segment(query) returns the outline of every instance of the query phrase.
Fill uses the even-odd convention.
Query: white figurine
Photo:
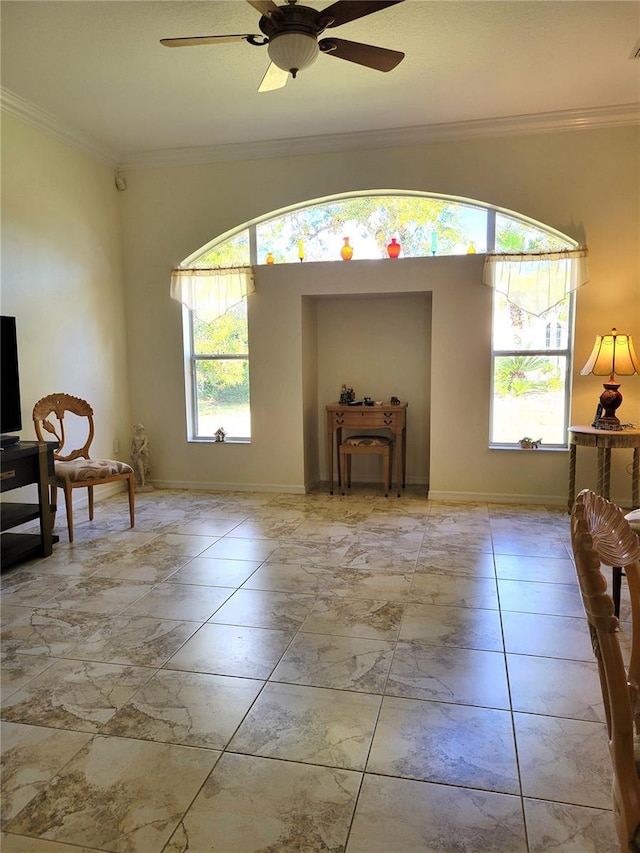
[[[223,428],[221,426],[214,434],[216,443],[217,442],[224,442],[226,434]]]
[[[148,491],[153,489],[152,485],[146,482],[150,472],[150,457],[151,453],[145,429],[142,424],[135,424],[133,428],[134,432],[131,444],[131,460],[135,475],[136,487],[136,491]]]

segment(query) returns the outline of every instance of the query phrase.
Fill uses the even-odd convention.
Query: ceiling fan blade
[[[280,68],[272,62],[268,67],[258,89],[260,93],[279,89],[285,86],[289,77],[289,72]]]
[[[346,23],[368,15],[403,1],[404,0],[338,0],[334,4],[322,10],[321,15],[322,19],[329,17],[334,20],[326,26],[330,27],[336,27]]]
[[[391,71],[401,62],[405,55],[401,52],[366,44],[330,37],[319,41],[320,50],[329,55],[374,69],[385,72]]]
[[[271,0],[246,0],[249,4],[264,16],[267,16],[271,13],[279,13],[279,7]]]
[[[245,41],[251,38],[262,38],[253,34],[237,34],[235,35],[225,35],[177,38],[161,39],[160,43],[167,47],[180,47],[227,43]]]

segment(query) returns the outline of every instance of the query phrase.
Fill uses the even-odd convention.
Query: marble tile
[[[502,633],[499,612],[495,610],[411,603],[406,605],[399,639],[409,642],[423,643],[498,651],[503,651]]]
[[[16,653],[15,649],[0,654],[0,676],[1,694],[3,701],[13,693],[23,687],[30,681],[53,664],[56,660],[48,656],[44,656]]]
[[[154,584],[165,580],[187,562],[190,558],[186,555],[166,553],[150,553],[146,550],[141,553],[142,549],[136,551],[120,555],[110,561],[101,559],[93,561],[92,565],[99,564],[93,569],[92,577],[106,577],[122,579],[129,579]]]
[[[46,840],[11,834],[2,834],[0,837],[0,849],[5,853],[101,853],[95,848],[90,848],[85,846],[81,846],[62,844]]]
[[[398,638],[403,611],[403,605],[392,601],[364,599],[356,600],[335,597],[318,599],[303,624],[302,630],[307,633],[325,634],[393,641]]]
[[[160,666],[184,644],[186,640],[198,630],[199,624],[195,622],[164,620],[148,617],[135,617],[117,616],[107,620],[105,624],[70,649],[66,655],[77,659],[155,667]]]
[[[411,601],[426,604],[455,606],[499,610],[496,582],[494,578],[452,574],[420,572],[416,571],[413,579],[410,596]]]
[[[505,611],[513,611],[563,616],[584,617],[584,610],[578,585],[575,581],[570,584],[530,582],[525,581],[502,579],[498,578],[498,586],[501,608]]]
[[[382,694],[390,666],[393,650],[393,643],[376,640],[300,633],[296,636],[272,675],[272,680],[304,685],[335,688]]]
[[[1,715],[3,720],[87,732],[99,732],[102,727],[152,675],[153,670],[138,667],[68,660],[59,660],[41,674],[32,679],[27,685],[4,701]]]
[[[268,557],[267,564],[294,564],[302,566],[306,569],[321,568],[336,568],[342,565],[343,558],[349,547],[349,540],[335,544],[331,542],[321,541],[310,541],[296,542],[292,540],[279,545]]]
[[[62,769],[8,824],[7,831],[35,836],[69,844],[80,844],[118,853],[147,853],[162,849],[187,808],[209,774],[219,756],[215,751],[96,735],[92,738]]]
[[[365,569],[371,571],[382,570],[386,572],[394,571],[399,572],[414,571],[419,549],[419,543],[400,543],[394,538],[392,542],[380,542],[376,543],[362,542],[351,544],[346,550],[340,562],[341,566],[353,569]]]
[[[166,579],[170,583],[175,583],[236,588],[247,580],[260,565],[260,561],[251,561],[228,559],[221,559],[205,557],[195,557],[174,572]]]
[[[611,784],[612,776],[605,723],[575,720],[528,714],[514,713],[514,721],[523,796],[551,800],[603,809],[611,808]]]
[[[32,607],[45,607],[58,595],[70,590],[79,582],[79,578],[74,576],[49,575],[19,570],[19,569],[3,574],[1,587],[3,607],[9,605],[14,605]]]
[[[347,691],[286,684],[268,683],[229,744],[228,751],[363,771],[382,697]]]
[[[509,555],[551,557],[562,559],[566,559],[568,555],[566,547],[555,535],[552,529],[548,529],[541,535],[536,535],[532,532],[515,533],[509,530],[492,532],[494,555]]]
[[[300,628],[316,599],[314,595],[310,595],[263,590],[237,589],[209,620],[214,623],[229,624],[294,631]]]
[[[505,662],[503,653],[471,649],[462,649],[407,643],[398,643],[394,655],[385,694],[396,696],[505,709],[510,709],[510,703]]]
[[[366,770],[370,773],[429,781],[519,795],[520,790],[511,715],[508,711],[399,698],[386,696],[383,702]]]
[[[198,518],[194,520],[191,515],[191,520],[185,519],[173,522],[169,527],[167,532],[183,534],[184,535],[194,535],[220,537],[230,534],[233,531],[243,522],[238,519],[230,519],[210,517]]]
[[[190,585],[165,582],[158,584],[126,609],[123,615],[130,616],[148,616],[163,619],[198,621],[205,621],[216,612],[221,605],[228,599],[232,592],[229,588]]]
[[[494,558],[492,553],[469,549],[451,548],[443,549],[428,547],[423,544],[416,563],[416,574],[420,573],[495,578]]]
[[[249,708],[264,685],[264,681],[198,673],[162,670],[155,673],[133,697],[119,708],[102,730],[103,734],[223,750]]]
[[[201,555],[218,541],[220,537],[166,532],[158,535],[144,547],[139,548],[143,556],[151,556],[159,554],[167,554],[194,557]]]
[[[60,731],[41,727],[8,722],[1,722],[0,727],[0,745],[2,753],[2,777],[1,781],[2,801],[1,825],[4,829],[11,821],[39,792],[43,790],[57,772],[90,741],[90,735],[77,732]]]
[[[307,564],[268,562],[259,567],[243,585],[244,589],[268,590],[289,593],[316,595],[331,585],[334,575],[329,569]]]
[[[549,851],[561,851],[561,853],[619,853],[619,848],[612,811],[525,798],[524,802],[525,816],[529,846],[529,853],[549,853]]]
[[[553,716],[595,721],[605,721],[604,707],[596,659],[591,662],[508,654],[507,663],[513,710]]]
[[[265,853],[269,851],[327,851],[343,853],[362,774],[352,771],[251,756],[224,754],[165,848],[167,853],[185,853],[189,851],[219,850],[228,853]]]
[[[228,538],[264,539],[279,540],[288,539],[295,532],[304,519],[296,514],[295,518],[277,517],[254,517],[244,521],[237,525]]]
[[[576,572],[572,560],[552,557],[539,557],[498,554],[495,555],[496,573],[498,578],[534,582],[572,584],[576,584]]]
[[[166,662],[165,668],[260,679],[267,679],[290,642],[292,634],[288,631],[207,623]]]
[[[108,615],[118,615],[130,605],[152,589],[152,585],[137,580],[97,577],[93,575],[90,577],[77,579],[73,587],[58,594],[51,600],[47,606],[49,610],[56,608],[78,612],[94,613]]]
[[[2,606],[3,625],[1,634],[3,652],[17,651],[28,654],[62,657],[72,651],[81,640],[95,632],[97,628],[108,622],[107,616],[58,610],[34,609],[23,607]]]
[[[330,577],[330,581],[322,590],[322,595],[326,597],[331,596],[360,599],[386,600],[400,602],[408,600],[414,575],[412,571],[402,573],[394,571],[388,572],[381,570],[371,571],[360,569],[356,571],[348,570],[335,570]]]
[[[518,654],[588,661],[594,660],[586,618],[581,618],[511,612],[502,612],[502,620],[506,652]]]
[[[233,559],[247,561],[265,561],[278,547],[278,540],[247,538],[236,538],[224,537],[199,554],[203,557],[221,559]]]
[[[397,779],[367,774],[364,779],[355,814],[346,853],[457,853],[527,853],[524,825],[519,797],[504,794],[403,779]]]
[[[486,529],[484,532],[459,530],[454,536],[451,531],[444,529],[432,529],[429,525],[423,537],[422,550],[441,551],[453,547],[464,551],[471,550],[492,554],[492,541],[490,532]]]

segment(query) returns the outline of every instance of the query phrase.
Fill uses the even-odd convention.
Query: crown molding
[[[121,170],[181,165],[199,165],[211,163],[309,155],[354,150],[413,146],[432,143],[537,133],[636,125],[640,124],[640,103],[505,117],[351,133],[284,139],[227,145],[159,150],[127,155],[119,165]]]
[[[27,101],[8,89],[0,87],[0,110],[17,118],[40,131],[44,134],[105,164],[117,168],[121,158],[116,152],[108,149],[94,138],[75,129],[45,110]]]
[[[640,124],[640,103],[636,103],[447,123],[370,131],[233,144],[164,149],[119,154],[106,148],[97,140],[70,127],[52,114],[30,103],[9,90],[0,88],[0,109],[35,127],[45,134],[85,153],[121,171],[169,166],[192,165],[320,154],[354,150],[415,146],[431,143],[478,139],[495,137],[636,125]]]

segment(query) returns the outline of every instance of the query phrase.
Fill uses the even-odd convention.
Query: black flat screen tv
[[[22,428],[21,403],[19,381],[18,356],[16,324],[16,318],[2,315],[0,321],[0,447],[6,447],[19,442],[19,436],[10,434],[20,432]]]

